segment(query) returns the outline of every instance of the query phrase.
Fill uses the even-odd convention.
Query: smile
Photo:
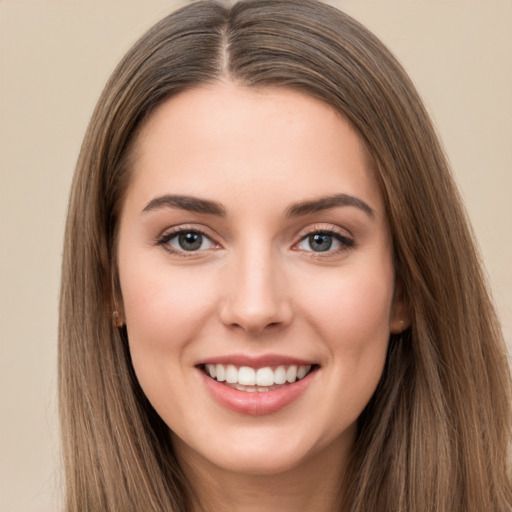
[[[306,391],[319,373],[320,365],[304,361],[293,361],[286,357],[277,358],[273,357],[250,358],[233,356],[225,358],[223,362],[211,360],[198,365],[197,368],[204,384],[210,395],[220,406],[236,413],[256,416],[276,413],[297,401]]]
[[[204,369],[205,373],[210,377],[215,380],[240,391],[251,392],[268,392],[296,382],[306,377],[312,369],[312,365],[280,365],[274,368],[269,366],[258,368],[243,366],[238,367],[232,364],[205,364]]]

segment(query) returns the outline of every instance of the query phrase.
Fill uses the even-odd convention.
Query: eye
[[[218,246],[207,235],[198,230],[186,229],[181,229],[165,234],[158,240],[158,244],[164,246],[165,249],[171,252],[195,252],[210,249]]]
[[[297,245],[297,249],[305,251],[318,253],[329,252],[338,252],[354,246],[354,242],[352,239],[345,236],[340,233],[333,231],[323,230],[325,231],[318,231],[310,233],[301,239]]]

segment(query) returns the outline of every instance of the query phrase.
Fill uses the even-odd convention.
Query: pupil
[[[330,249],[332,244],[332,236],[325,234],[314,234],[309,237],[309,242],[312,249],[317,252],[322,252],[326,251]]]
[[[198,233],[188,232],[190,233],[179,234],[179,244],[182,249],[188,251],[192,251],[196,250],[200,248],[202,243],[202,235]]]

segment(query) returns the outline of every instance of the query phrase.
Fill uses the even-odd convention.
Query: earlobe
[[[124,327],[125,323],[124,315],[116,309],[113,310],[112,317],[113,325],[116,327],[120,328]]]
[[[111,298],[112,323],[114,327],[123,328],[126,322],[124,314],[123,302],[120,291],[118,285],[116,288],[115,284],[114,277],[112,277],[112,300]]]
[[[114,326],[120,328],[124,327],[125,323],[126,323],[123,305],[123,301],[118,299],[117,292],[112,301],[111,308],[112,313],[111,314],[112,322]]]
[[[119,328],[123,328],[126,322],[124,312],[123,302],[120,289],[119,279],[117,273],[111,272],[111,312],[112,323],[115,327]]]
[[[406,300],[402,284],[396,283],[391,312],[389,328],[391,334],[399,334],[411,326],[411,322],[408,301]]]

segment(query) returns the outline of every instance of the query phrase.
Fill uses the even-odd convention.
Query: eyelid
[[[326,257],[346,251],[356,246],[356,243],[352,235],[347,233],[347,231],[331,224],[314,224],[300,231],[298,235],[298,241],[293,244],[293,248],[295,248],[302,242],[310,236],[317,234],[326,234],[331,235],[337,239],[341,243],[342,247],[334,250],[328,250],[324,252],[308,251],[301,249],[294,249],[296,250],[300,250],[307,253],[313,253],[317,257]]]
[[[191,224],[192,225],[179,225],[167,228],[161,234],[157,236],[154,242],[155,245],[160,246],[169,253],[183,257],[190,257],[197,256],[206,251],[212,249],[216,249],[221,247],[221,245],[212,234],[210,234],[208,230],[200,226]],[[194,251],[187,251],[174,248],[168,243],[171,239],[180,234],[190,232],[197,233],[209,239],[215,247]]]
[[[296,231],[296,238],[302,238],[316,232],[331,232],[337,234],[344,237],[352,239],[353,237],[352,233],[346,228],[340,226],[334,223],[328,222],[314,222],[311,224],[309,224],[299,230]]]
[[[222,246],[218,241],[218,237],[211,234],[209,229],[196,224],[180,224],[180,225],[169,227],[164,230],[155,238],[154,245],[160,246],[169,253],[183,257],[189,257],[198,256],[207,251],[214,249],[222,248]],[[341,253],[353,248],[356,244],[352,234],[347,234],[347,230],[331,224],[314,224],[303,229],[296,235],[297,241],[293,244],[292,249],[306,253],[311,253],[316,257],[326,257]],[[194,251],[189,251],[177,249],[167,243],[178,234],[192,232],[198,233],[209,239],[215,247],[211,247]],[[328,234],[334,237],[343,246],[334,250],[330,249],[324,252],[300,249],[296,247],[308,237],[316,234]]]

